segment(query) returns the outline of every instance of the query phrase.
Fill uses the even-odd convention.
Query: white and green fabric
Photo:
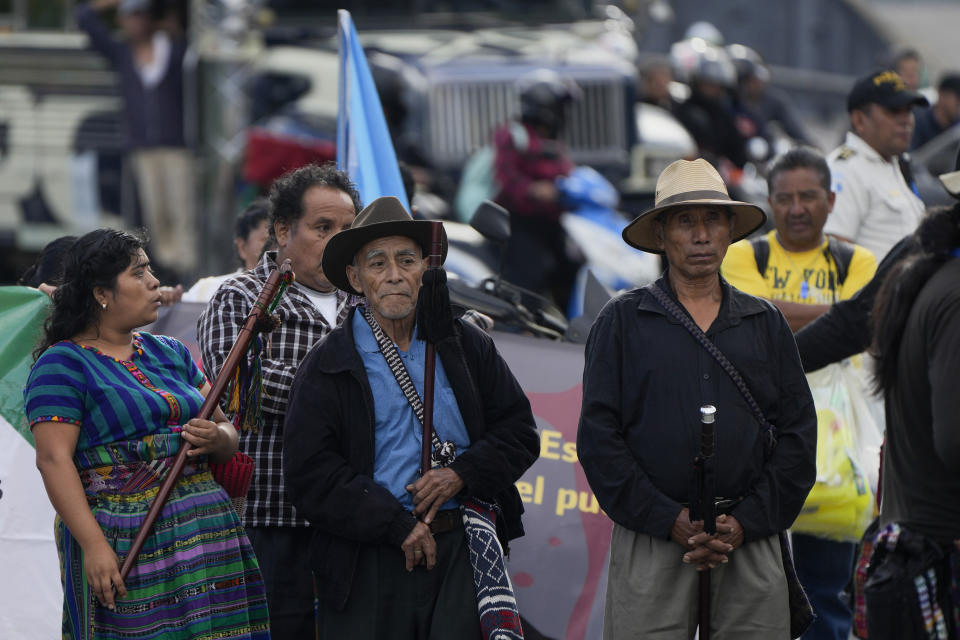
[[[63,595],[59,577],[59,566],[53,528],[55,513],[46,495],[40,475],[36,468],[33,442],[23,410],[23,387],[33,361],[32,356],[49,304],[49,298],[38,290],[25,287],[0,287],[0,575],[5,577],[0,584],[0,638],[58,638]]]

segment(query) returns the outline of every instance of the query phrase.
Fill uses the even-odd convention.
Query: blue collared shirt
[[[364,364],[374,400],[375,426],[375,438],[374,481],[389,490],[407,510],[413,510],[412,495],[404,488],[417,480],[421,453],[422,427],[380,351],[372,331],[362,314],[362,308],[358,308],[352,319],[356,349]],[[448,380],[441,361],[437,357],[435,371],[434,402],[434,428],[441,441],[451,440],[455,443],[458,455],[467,450],[470,443],[468,434],[457,404],[456,398]],[[425,342],[415,337],[411,342],[409,351],[397,350],[422,400],[424,384]],[[442,508],[456,508],[459,502],[451,498]]]

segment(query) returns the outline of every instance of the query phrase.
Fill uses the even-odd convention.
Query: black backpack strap
[[[750,243],[753,249],[757,269],[762,278],[765,274],[769,259],[770,252],[770,248],[768,239],[765,235],[761,235],[750,240]]]
[[[837,277],[837,287],[842,286],[847,276],[855,249],[853,244],[840,240],[832,236],[828,236],[828,243],[827,250],[836,267]]]

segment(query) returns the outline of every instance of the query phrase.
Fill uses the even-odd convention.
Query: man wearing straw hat
[[[717,171],[703,159],[673,162],[658,178],[655,207],[639,216],[623,232],[624,241],[638,249],[666,255],[667,271],[656,283],[626,293],[608,303],[593,325],[587,344],[577,453],[601,508],[614,520],[605,611],[604,638],[692,639],[699,618],[698,572],[710,570],[710,629],[716,638],[763,639],[796,637],[808,610],[778,535],[791,525],[815,480],[816,414],[791,333],[783,317],[770,303],[738,291],[719,277],[720,266],[729,244],[759,228],[766,217],[757,206],[731,200]],[[692,464],[700,449],[700,406],[716,407],[716,447],[709,464],[717,534],[705,534],[703,522],[690,520]],[[798,613],[791,630],[791,609]],[[745,393],[733,380],[740,376]]]
[[[502,559],[483,576],[500,576],[501,583],[475,583],[476,563],[475,530],[465,503],[478,499],[497,506],[495,529],[502,544],[522,534],[520,498],[514,483],[537,457],[539,442],[529,402],[491,340],[481,329],[451,317],[446,336],[435,341],[433,468],[419,474],[426,344],[417,329],[417,305],[431,239],[431,222],[413,220],[395,197],[380,197],[360,212],[351,228],[335,235],[326,246],[322,263],[325,276],[341,290],[366,297],[366,305],[358,307],[305,358],[294,377],[284,429],[284,471],[289,497],[315,530],[309,555],[320,599],[319,638],[480,639],[489,619],[512,621],[498,638],[519,638],[519,619]],[[486,542],[497,545],[493,526]],[[478,600],[481,587],[494,596]]]

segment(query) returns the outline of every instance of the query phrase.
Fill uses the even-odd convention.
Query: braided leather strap
[[[424,408],[422,402],[397,349],[393,343],[385,334],[369,308],[363,308],[363,316],[369,325],[378,344],[379,349],[413,411],[422,425],[424,419]],[[444,467],[448,466],[456,458],[456,445],[451,441],[441,441],[434,428],[431,435],[431,464],[433,468]]]
[[[774,425],[769,423],[749,389],[736,368],[700,328],[687,313],[686,313],[654,282],[645,288],[649,291],[671,316],[678,320],[681,324],[710,354],[720,365],[733,381],[756,418],[763,428],[767,437],[767,455],[771,452],[776,442]]]

